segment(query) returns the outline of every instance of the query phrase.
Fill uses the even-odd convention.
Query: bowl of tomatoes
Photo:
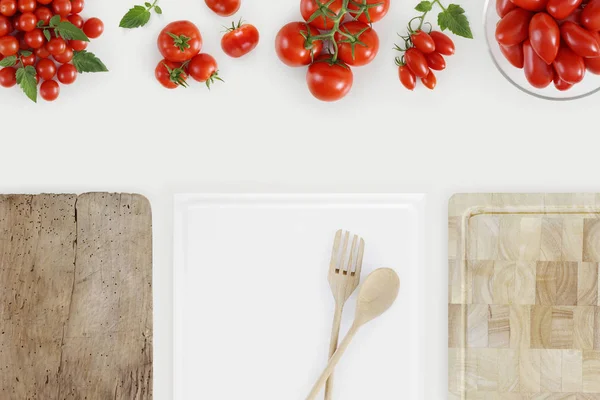
[[[515,86],[524,92],[539,98],[551,100],[573,100],[588,96],[600,91],[600,0],[486,0],[484,20],[486,37],[492,60],[502,75]]]

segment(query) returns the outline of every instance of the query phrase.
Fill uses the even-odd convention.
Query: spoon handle
[[[306,400],[315,400],[320,391],[325,384],[327,380],[333,372],[335,368],[338,363],[354,337],[359,328],[359,325],[354,324],[350,329],[346,336],[339,346],[337,350],[332,357],[331,357],[327,366],[320,377],[315,384],[312,389]]]
[[[339,306],[336,301],[334,319],[330,342],[330,347],[329,358],[331,358],[335,353],[337,349],[339,341],[339,336],[344,305],[343,301]],[[328,379],[326,383],[325,390],[325,400],[332,400],[333,384],[333,373]]]

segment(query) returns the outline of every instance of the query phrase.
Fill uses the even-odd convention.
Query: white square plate
[[[422,398],[423,378],[421,369],[423,317],[424,195],[177,195],[175,201],[175,307],[174,358],[175,400],[233,400],[252,399],[271,400],[304,399],[326,363],[334,301],[326,278],[335,230],[344,229],[362,236],[365,242],[362,282],[372,270],[381,267],[394,268],[400,276],[402,286],[398,300],[392,309],[360,331],[336,371],[335,398],[347,400],[409,400]],[[342,337],[353,320],[356,292],[349,301],[344,314]]]

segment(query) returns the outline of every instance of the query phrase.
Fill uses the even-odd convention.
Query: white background
[[[446,213],[448,197],[456,191],[600,191],[600,179],[597,164],[599,96],[568,103],[555,103],[531,98],[514,88],[496,71],[488,55],[482,27],[483,0],[468,0],[461,2],[470,16],[476,40],[456,39],[457,54],[448,60],[449,68],[439,75],[439,86],[433,93],[421,88],[412,94],[401,87],[393,61],[392,42],[413,14],[414,0],[394,0],[389,16],[375,27],[382,39],[380,55],[371,66],[356,71],[354,88],[347,99],[337,104],[323,104],[312,99],[306,90],[302,70],[283,67],[276,58],[272,44],[279,26],[299,18],[298,0],[245,0],[239,16],[255,24],[262,33],[262,44],[246,59],[228,60],[219,47],[221,26],[229,21],[211,14],[201,0],[161,0],[165,14],[144,29],[124,33],[116,25],[130,4],[122,0],[88,1],[84,15],[101,17],[107,25],[106,33],[88,48],[103,59],[112,72],[83,77],[62,92],[57,103],[32,104],[16,88],[0,90],[0,166],[0,188],[2,192],[80,192],[93,190],[134,191],[148,195],[154,207],[155,399],[172,399],[172,194],[178,192],[428,192],[429,245],[427,338],[428,349],[424,364],[428,372],[425,399],[445,399],[446,375],[447,252]],[[168,21],[185,18],[197,23],[205,38],[204,50],[218,57],[226,84],[216,85],[210,93],[200,85],[169,91],[154,82],[153,71],[159,57],[155,45],[156,35]]]

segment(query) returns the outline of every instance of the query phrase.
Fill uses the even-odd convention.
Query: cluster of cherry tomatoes
[[[98,38],[103,32],[104,26],[101,20],[97,18],[84,19],[80,14],[84,8],[84,0],[0,0],[0,60],[4,60],[10,57],[15,59],[14,66],[7,66],[0,70],[0,86],[9,88],[17,84],[17,72],[19,68],[24,68],[31,66],[35,68],[35,78],[40,85],[39,93],[42,98],[48,101],[53,101],[59,96],[60,88],[58,82],[66,85],[71,84],[76,80],[78,71],[71,62],[75,53],[86,49],[89,42],[81,40],[66,40],[49,28],[51,20],[67,21],[84,32],[88,38]],[[54,80],[55,76],[59,81]]]
[[[399,77],[402,84],[409,90],[415,90],[418,77],[427,89],[433,90],[437,84],[437,79],[433,71],[443,71],[446,67],[446,62],[443,56],[452,56],[455,52],[455,46],[453,41],[448,36],[441,32],[437,31],[432,31],[428,33],[419,29],[405,37],[405,47],[403,48],[396,46],[396,50],[404,52],[402,56],[396,58],[396,63],[399,67]]]
[[[288,66],[295,67],[309,66],[306,77],[308,87],[313,96],[322,101],[337,101],[348,94],[353,84],[353,75],[351,67],[365,66],[374,59],[379,49],[379,37],[370,24],[380,21],[387,13],[390,5],[390,0],[301,0],[300,9],[304,22],[292,22],[285,25],[279,32],[276,38],[276,51],[281,61]]]
[[[553,81],[557,89],[563,91],[568,90],[584,79],[586,69],[595,74],[600,74],[600,0],[497,0],[496,6],[497,12],[501,19],[496,28],[496,39],[504,56],[516,68],[523,69],[528,82],[537,89],[547,88]]]

